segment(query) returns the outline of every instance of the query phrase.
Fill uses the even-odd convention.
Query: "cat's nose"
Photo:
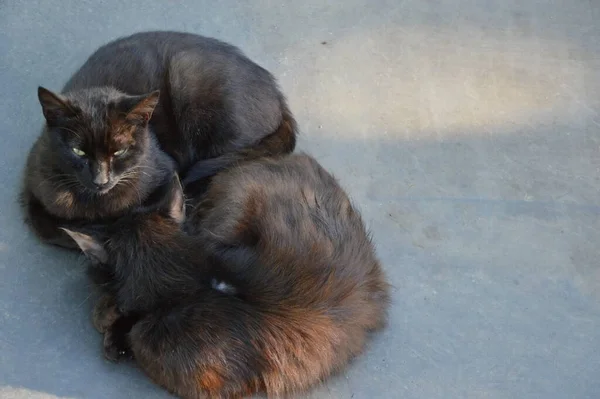
[[[108,164],[105,162],[100,160],[94,165],[92,170],[93,182],[97,189],[101,189],[106,187],[110,181],[109,176],[110,175],[109,170]]]
[[[98,175],[93,181],[94,185],[99,189],[103,188],[107,186],[109,182],[108,176],[104,176]]]

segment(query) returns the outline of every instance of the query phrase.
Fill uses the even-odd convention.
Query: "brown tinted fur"
[[[127,336],[133,353],[140,367],[158,384],[183,398],[234,398],[261,391],[276,396],[307,390],[342,368],[364,349],[369,333],[383,327],[389,300],[389,288],[361,219],[334,178],[307,155],[292,155],[280,159],[252,162],[216,175],[203,203],[191,216],[189,224],[202,223],[193,228],[195,236],[182,235],[174,224],[152,215],[133,227],[117,226],[107,247],[109,264],[113,264],[119,279],[131,278],[124,268],[143,270],[144,278],[137,280],[135,299],[127,297],[133,294],[120,288],[127,282],[117,282],[113,291],[126,318],[131,312],[140,316]],[[154,298],[145,298],[143,284],[148,274],[163,273],[170,268],[178,268],[177,275],[182,281],[175,285],[170,277],[155,275],[148,292],[157,292]],[[235,286],[236,294],[227,294],[207,283],[213,279]],[[197,286],[194,290],[183,275],[196,275]]]
[[[276,131],[260,140],[255,147],[246,148],[234,153],[225,154],[219,157],[199,162],[187,171],[186,176],[183,182],[186,185],[196,186],[200,182],[213,175],[220,170],[224,169],[237,163],[249,161],[271,156],[276,156],[293,152],[296,144],[296,139],[297,123],[290,112],[285,105],[282,111],[282,122]]]

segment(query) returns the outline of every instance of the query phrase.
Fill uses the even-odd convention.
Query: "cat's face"
[[[140,96],[127,96],[115,90],[105,89],[91,89],[67,94],[66,96],[58,95],[40,87],[37,92],[46,120],[54,153],[60,158],[63,171],[74,176],[72,183],[77,183],[87,192],[103,195],[119,184],[126,184],[140,173],[148,173],[142,170],[140,162],[147,152],[149,141],[147,126],[160,94],[156,92]]]

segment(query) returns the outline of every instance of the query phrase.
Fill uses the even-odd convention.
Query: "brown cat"
[[[237,48],[214,39],[179,32],[143,32],[111,42],[97,50],[71,78],[60,95],[39,87],[38,95],[47,124],[32,149],[27,162],[22,200],[33,230],[46,242],[69,247],[73,242],[57,227],[106,222],[158,197],[169,183],[174,170],[187,178],[186,193],[193,197],[199,197],[213,173],[246,159],[292,152],[295,146],[296,123],[272,75],[243,55]]]
[[[102,231],[68,231],[82,249],[94,262],[93,270],[104,270],[108,278],[101,281],[105,296],[95,310],[95,326],[105,334],[105,352],[111,359],[130,349],[139,366],[157,383],[183,398],[235,398],[260,392],[275,396],[305,391],[342,368],[364,349],[370,333],[384,327],[389,298],[389,287],[361,218],[336,180],[308,155],[292,155],[275,159],[265,159],[244,164],[218,174],[211,183],[205,200],[191,216],[202,221],[192,236],[182,233],[180,226],[184,221],[183,196],[175,181],[168,204],[150,212],[132,213]]]

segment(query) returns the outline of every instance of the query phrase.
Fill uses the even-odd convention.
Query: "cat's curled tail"
[[[186,172],[182,182],[184,186],[212,176],[222,170],[230,167],[238,163],[268,157],[286,154],[293,152],[296,145],[297,127],[297,123],[287,105],[285,100],[281,99],[282,119],[280,124],[274,132],[262,138],[256,145],[242,149],[238,151],[221,155],[217,157],[199,161],[196,163]]]

